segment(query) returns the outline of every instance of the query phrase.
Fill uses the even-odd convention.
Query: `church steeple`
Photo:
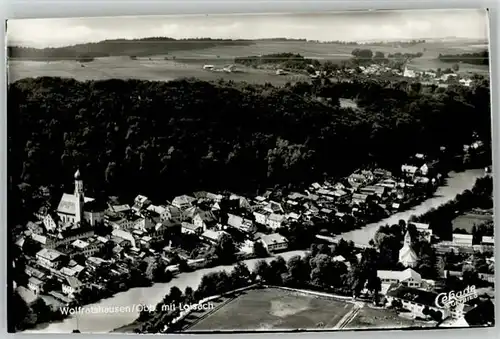
[[[74,175],[75,183],[75,189],[74,193],[75,199],[75,222],[80,224],[83,219],[84,199],[83,179],[82,181],[81,176],[81,175],[79,170],[77,170]]]
[[[409,232],[410,231],[406,231],[406,233],[404,239],[404,245],[412,246],[410,245],[412,245],[412,241],[411,236]]]

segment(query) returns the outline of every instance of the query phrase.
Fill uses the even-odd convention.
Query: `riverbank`
[[[357,244],[364,243],[368,245],[369,240],[372,239],[379,227],[388,224],[396,223],[401,219],[407,219],[412,215],[422,214],[430,209],[435,208],[455,198],[457,194],[472,188],[477,178],[484,176],[484,169],[475,169],[462,172],[451,172],[444,186],[440,186],[434,196],[408,211],[397,213],[376,223],[369,224],[360,229],[344,233],[337,237],[351,240]],[[176,286],[182,290],[189,286],[195,289],[199,284],[203,276],[208,273],[222,271],[220,270],[230,271],[235,265],[229,265],[197,270],[193,272],[183,273],[167,283],[157,283],[150,287],[135,288],[119,293],[112,297],[84,307],[100,306],[101,308],[118,307],[128,307],[132,305],[151,304],[155,305],[160,302],[171,287]],[[85,313],[80,315],[68,318],[61,322],[42,325],[33,330],[27,330],[26,333],[69,333],[78,328],[81,332],[106,333],[119,328],[123,331],[123,327],[130,325],[137,319],[139,312],[108,314],[105,318],[100,314]],[[307,251],[292,251],[279,254],[286,260],[295,255],[304,255]],[[260,259],[250,259],[243,261],[251,270]],[[270,261],[273,257],[265,260]]]
[[[175,286],[182,290],[189,286],[196,290],[203,276],[209,273],[216,272],[223,270],[229,272],[233,269],[234,265],[228,265],[202,269],[187,273],[182,273],[177,276],[168,283],[156,283],[149,287],[132,288],[124,292],[119,293],[112,297],[105,299],[93,304],[82,307],[85,308],[99,307],[102,309],[116,307],[128,308],[131,312],[127,312],[107,314],[103,318],[103,314],[85,313],[79,314],[62,320],[64,321],[41,325],[34,329],[23,331],[23,333],[70,333],[77,328],[83,333],[108,333],[118,328],[132,323],[137,319],[139,312],[131,310],[131,305],[156,305],[162,300],[171,287]],[[287,260],[294,256],[298,255],[302,256],[306,254],[306,251],[290,251],[277,254]],[[260,259],[250,259],[243,262],[252,270]],[[270,257],[263,260],[270,261],[275,257]]]
[[[413,215],[420,215],[432,209],[440,206],[453,199],[459,194],[467,190],[472,188],[478,178],[485,176],[484,169],[471,169],[461,172],[449,172],[445,185],[439,186],[434,195],[434,196],[409,209],[392,215],[380,221],[368,224],[361,228],[346,232],[334,237],[335,240],[343,239],[347,241],[352,241],[356,244],[365,246],[369,246],[369,241],[373,239],[380,226],[397,224],[400,219],[407,220]]]

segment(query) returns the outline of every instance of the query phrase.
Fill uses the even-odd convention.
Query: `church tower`
[[[84,199],[83,180],[81,179],[81,175],[79,170],[77,170],[74,175],[75,183],[75,189],[74,193],[75,199],[75,223],[80,223],[83,219],[84,203]]]
[[[412,242],[411,237],[408,231],[405,234],[403,246],[400,251],[399,254],[399,262],[403,264],[406,267],[415,267],[417,263],[418,257],[412,247]]]

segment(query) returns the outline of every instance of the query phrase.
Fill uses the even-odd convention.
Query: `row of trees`
[[[449,63],[463,63],[475,65],[489,65],[489,54],[488,50],[484,50],[484,51],[472,53],[454,54],[439,54],[438,59],[441,61]]]
[[[273,65],[278,66],[282,68],[294,70],[305,70],[310,65],[318,67],[322,64],[316,59],[309,59],[299,54],[289,53],[276,53],[274,54],[270,54],[259,56],[237,57],[234,60],[234,62],[240,64],[252,67],[258,67],[264,65]]]

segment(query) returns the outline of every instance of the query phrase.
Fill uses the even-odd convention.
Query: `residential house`
[[[367,183],[367,178],[363,175],[359,173],[353,173],[347,178],[348,182],[352,187],[356,188]]]
[[[86,285],[79,280],[79,279],[72,277],[67,277],[65,282],[62,285],[62,289],[63,293],[67,295],[71,298],[73,298],[75,294],[79,293],[85,286]]]
[[[378,186],[385,187],[391,189],[395,188],[397,186],[397,182],[395,180],[391,179],[385,179],[376,184],[376,186]]]
[[[131,209],[130,205],[126,204],[121,204],[123,205],[110,205],[109,207],[109,211],[113,213],[119,214],[124,213],[128,213],[132,210]]]
[[[288,240],[284,237],[281,235],[277,233],[267,235],[263,235],[260,240],[263,245],[267,250],[270,253],[285,250],[288,248]]]
[[[149,212],[151,212],[160,216],[165,212],[166,208],[167,207],[163,206],[150,205],[145,209]]]
[[[271,213],[284,213],[284,211],[281,205],[281,204],[278,203],[274,201],[270,201],[263,209],[268,212]]]
[[[227,222],[228,226],[235,228],[246,233],[252,233],[254,230],[253,224],[252,220],[247,219],[240,216],[229,213],[228,214],[228,218]]]
[[[278,228],[282,226],[284,221],[285,221],[285,216],[281,214],[271,213],[268,217],[266,221],[267,226],[268,226],[273,229],[274,229]]]
[[[416,166],[404,164],[404,165],[401,166],[401,171],[403,175],[410,178],[414,177],[418,170],[418,167]]]
[[[220,204],[223,199],[224,198],[223,195],[219,194],[216,194],[208,192],[206,196],[207,199]]]
[[[149,249],[151,246],[152,237],[148,236],[143,236],[139,241],[140,247],[143,249]]]
[[[406,270],[402,271],[395,271],[381,270],[377,271],[377,275],[380,279],[382,284],[401,284],[406,287],[419,288],[422,286],[422,279],[420,274],[411,268],[407,268]]]
[[[472,247],[473,236],[470,234],[461,234],[453,233],[452,238],[452,243],[457,246],[462,247]]]
[[[302,200],[306,198],[306,196],[302,194],[296,192],[292,192],[292,193],[288,195],[288,199],[295,201]]]
[[[243,197],[238,195],[232,194],[229,199],[230,201],[234,200],[238,200],[238,207],[242,209],[250,209],[251,207],[251,206],[247,198]]]
[[[483,252],[488,251],[493,251],[494,247],[494,237],[492,236],[483,236],[481,242],[482,250]]]
[[[28,287],[35,295],[39,295],[43,290],[43,288],[44,282],[41,280],[35,277],[30,277],[28,280]]]
[[[370,195],[375,195],[379,197],[381,197],[384,195],[385,191],[385,187],[381,186],[367,186],[359,189],[359,192],[363,194]]]
[[[128,241],[131,245],[132,247],[136,247],[136,243],[132,233],[122,230],[116,230],[116,229],[112,231],[112,236]]]
[[[195,215],[193,219],[193,223],[198,226],[202,227],[203,231],[216,225],[217,221],[215,215],[210,211],[201,211]]]
[[[287,214],[286,213],[285,218],[288,220],[294,221],[298,221],[299,220],[301,216],[298,214],[294,212],[291,212]]]
[[[50,269],[56,269],[59,267],[64,256],[63,254],[55,250],[46,248],[42,248],[39,252],[36,253],[36,258],[39,264],[44,267]]]
[[[369,196],[366,194],[354,193],[352,196],[352,203],[355,204],[362,205],[366,203]]]
[[[407,310],[415,317],[427,318],[423,311],[425,307],[436,312],[441,312],[443,320],[451,314],[447,309],[439,308],[434,304],[439,294],[432,292],[413,288],[404,286],[399,286],[388,290],[386,297],[389,304],[396,300],[401,302],[403,308]]]
[[[257,210],[253,212],[254,218],[255,216],[255,221],[260,224],[265,225],[267,224],[267,220],[268,216],[272,213],[262,210]]]
[[[94,270],[106,264],[107,262],[107,261],[101,258],[95,257],[91,257],[86,260],[86,267],[91,270]]]
[[[160,214],[161,221],[171,220],[173,219],[177,220],[181,220],[182,218],[182,212],[179,208],[172,205],[167,205],[161,215]]]
[[[203,226],[193,224],[186,222],[182,222],[181,225],[181,232],[184,234],[192,234],[196,235],[201,236],[206,229],[203,228]]]
[[[193,197],[186,195],[180,195],[182,196],[178,196],[173,199],[172,204],[173,206],[178,208],[182,210],[184,210],[192,206],[193,203],[196,199]]]
[[[45,228],[48,232],[52,232],[56,230],[58,221],[59,220],[57,215],[49,213],[45,215],[45,216],[43,219],[43,223],[45,227]]]
[[[223,234],[227,234],[226,232],[222,231],[220,231],[206,230],[201,236],[202,239],[205,240],[211,244],[217,244],[219,240],[222,236]]]
[[[138,195],[134,200],[134,204],[132,208],[132,210],[136,211],[137,212],[148,207],[149,204],[151,204],[151,202],[147,197],[140,195]]]
[[[411,224],[413,224],[416,228],[419,233],[424,237],[427,242],[431,242],[432,237],[433,233],[431,228],[430,230],[430,226],[429,224],[413,222],[408,223]]]
[[[191,206],[193,207],[188,207],[187,209],[183,210],[182,215],[182,221],[193,221],[194,218],[197,214],[205,212],[204,211],[204,210],[196,206]]]

